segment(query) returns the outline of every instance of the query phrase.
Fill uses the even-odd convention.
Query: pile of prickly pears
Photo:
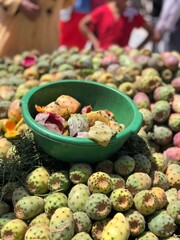
[[[92,239],[96,240],[161,239],[179,239],[180,233],[180,54],[176,52],[154,53],[147,49],[140,50],[111,46],[107,52],[94,52],[86,49],[80,52],[77,48],[65,49],[61,48],[49,54],[40,55],[38,51],[24,52],[11,58],[7,57],[0,59],[0,149],[0,183],[1,190],[0,213],[0,240],[27,240],[31,239],[56,240],[65,240]],[[4,178],[6,170],[4,162],[11,163],[16,159],[18,165],[22,158],[16,148],[15,143],[16,138],[23,143],[22,136],[27,134],[29,138],[33,138],[22,118],[20,100],[25,93],[33,87],[55,81],[63,81],[63,79],[80,79],[96,81],[117,89],[128,95],[134,102],[143,116],[143,124],[137,136],[132,136],[113,157],[102,162],[92,165],[88,163],[77,163],[57,166],[55,161],[49,159],[50,163],[38,165],[31,160],[36,157],[33,151],[27,146],[21,147],[21,152],[26,163],[31,163],[31,168],[12,178]],[[44,158],[43,152],[39,150],[38,157]]]

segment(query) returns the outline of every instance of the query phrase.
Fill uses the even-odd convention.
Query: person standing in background
[[[107,1],[103,0],[76,0],[73,6],[66,9],[62,9],[60,12],[60,40],[60,44],[69,48],[77,46],[80,50],[84,48],[87,42],[87,40],[85,36],[80,31],[78,26],[81,19],[89,13],[91,12],[91,10],[105,3]]]
[[[36,49],[41,53],[48,53],[58,48],[59,44],[59,30],[58,26],[59,18],[59,12],[61,8],[67,7],[73,4],[74,0],[14,0],[0,0],[0,57],[7,56],[12,56],[21,52]]]
[[[172,1],[167,0],[163,0],[162,10],[161,10],[159,18],[155,26],[154,35],[154,42],[158,42],[162,39],[164,42],[164,51],[172,51],[174,50],[180,52],[180,0],[170,0]]]
[[[144,40],[138,47],[139,48],[143,47],[151,38],[153,34],[153,30],[151,26],[147,23],[137,9],[127,6],[127,0],[109,0],[108,3],[96,9],[81,20],[79,25],[80,29],[85,36],[90,40],[93,46],[94,50],[101,50],[108,49],[111,45],[115,44],[121,47],[127,46],[129,41],[132,30],[135,28],[143,27],[148,33],[148,36]],[[93,29],[92,31],[91,26]]]

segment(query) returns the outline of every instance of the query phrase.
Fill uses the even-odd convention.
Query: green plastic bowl
[[[136,134],[140,129],[142,122],[142,115],[132,100],[126,95],[120,91],[100,83],[83,80],[63,80],[33,88],[26,93],[21,100],[22,113],[24,120],[32,131],[38,145],[49,155],[58,160],[69,162],[86,162],[90,163],[97,162],[107,159],[117,152],[121,148],[124,143],[132,134]],[[113,112],[117,122],[125,124],[126,128],[121,132],[115,135],[111,140],[107,147],[103,147],[91,140],[84,138],[77,138],[69,136],[60,135],[49,130],[37,123],[34,119],[37,113],[35,109],[35,104],[42,106],[44,106],[53,101],[62,94],[71,96],[75,98],[84,106],[92,104],[93,110],[98,110],[107,109]]]

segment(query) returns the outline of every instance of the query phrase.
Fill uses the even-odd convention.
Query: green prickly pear
[[[24,197],[17,202],[14,209],[15,214],[18,219],[27,220],[34,218],[34,217],[43,212],[44,208],[44,202],[43,198],[36,196],[28,196]]]
[[[21,199],[26,196],[29,196],[29,194],[26,189],[22,186],[21,186],[17,188],[13,191],[12,196],[12,201],[14,208],[16,204],[20,199]]]
[[[91,231],[91,234],[94,240],[101,240],[102,232],[104,228],[108,223],[111,219],[109,218],[104,218],[106,219],[96,221],[93,223]]]
[[[43,167],[38,167],[30,173],[28,175],[25,181],[27,189],[31,194],[43,194],[48,192],[48,180],[50,176],[47,170]]]
[[[50,234],[49,227],[46,225],[41,224],[38,224],[34,225],[29,228],[28,229],[25,234],[25,236],[24,240],[34,240],[32,239],[36,240],[38,239],[39,240],[49,240],[49,232]]]
[[[176,224],[180,224],[180,201],[176,200],[178,201],[174,201],[173,203],[168,204],[167,209],[166,207],[167,212],[174,220]]]
[[[58,171],[51,174],[48,180],[48,189],[53,192],[54,191],[66,192],[69,188],[71,184],[69,177],[69,173],[67,171],[61,170],[63,171]]]
[[[2,230],[1,231],[1,236],[3,240],[13,239],[14,240],[24,240],[24,237],[26,232],[28,228],[26,223],[23,221],[19,219],[15,219],[11,220],[3,226]]]
[[[111,177],[107,174],[103,172],[94,172],[89,178],[87,183],[89,190],[93,193],[102,193],[106,194],[112,191],[112,182]]]
[[[110,175],[112,182],[112,190],[114,190],[120,188],[125,188],[125,181],[122,177],[117,174],[110,174]]]
[[[75,227],[73,215],[72,211],[68,208],[67,207],[63,207],[57,209],[52,216],[50,222],[50,239],[57,240],[61,239],[66,240],[71,240],[74,235],[74,225]]]
[[[124,156],[119,156],[114,163],[114,169],[115,173],[120,175],[121,176],[126,176],[130,175],[133,171],[135,167],[135,162],[133,158],[127,155],[122,155]]]
[[[150,231],[145,231],[145,232],[141,234],[141,235],[137,237],[137,240],[158,240],[159,239],[155,234]]]
[[[148,227],[150,231],[156,235],[156,236],[161,238],[168,237],[172,236],[176,229],[176,225],[171,217],[167,212],[166,210],[161,210],[157,211],[150,216],[148,220]]]
[[[133,236],[137,236],[143,233],[145,229],[146,225],[145,219],[143,215],[137,211],[133,209],[131,209],[124,213],[124,214],[129,223],[130,227],[130,235]]]
[[[137,211],[139,212],[143,215],[149,215],[155,212],[157,208],[158,204],[158,201],[156,195],[150,190],[142,190],[135,195],[134,200],[134,204]]]
[[[85,208],[86,202],[88,199],[90,195],[90,192],[88,187],[84,184],[77,184],[73,187],[72,187],[68,195],[68,206],[71,210],[73,212],[81,211],[85,211]]]
[[[75,225],[75,233],[82,232],[84,232],[89,233],[91,229],[92,225],[91,220],[85,212],[77,212],[73,213],[73,214]]]
[[[93,240],[89,234],[85,232],[79,232],[81,233],[77,233],[71,240],[83,240],[81,239],[86,240]]]
[[[134,195],[138,192],[142,190],[146,190],[150,188],[152,183],[152,181],[149,175],[145,173],[137,172],[139,173],[134,173],[129,176],[126,181],[126,188]]]
[[[44,206],[44,210],[48,217],[51,217],[57,208],[63,207],[67,207],[68,204],[67,197],[64,193],[59,192],[55,192],[50,194],[44,199],[45,204]]]
[[[104,219],[110,214],[111,210],[111,204],[110,200],[105,194],[99,193],[93,193],[88,199],[86,203],[85,210],[87,214],[91,219],[96,220],[100,220]]]
[[[178,164],[173,163],[173,164],[168,165],[167,169],[166,170],[166,174],[168,182],[170,186],[170,187],[175,188],[178,190],[180,189],[180,165]]]
[[[133,203],[133,197],[131,193],[126,189],[122,188],[118,188],[118,189],[113,190],[110,195],[110,198],[109,196],[112,206],[113,209],[119,212],[122,212],[126,211],[132,207]]]
[[[84,163],[75,163],[77,164],[73,164],[70,168],[69,173],[69,177],[72,183],[73,182],[75,184],[82,183],[86,184],[88,180],[89,176],[90,177],[92,173],[92,168],[90,164]]]
[[[50,224],[50,220],[47,215],[46,213],[42,213],[38,215],[30,221],[29,226],[30,227],[34,225],[41,224],[49,226]]]

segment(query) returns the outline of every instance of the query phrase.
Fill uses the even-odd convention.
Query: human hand
[[[38,0],[22,0],[20,6],[20,11],[22,11],[25,15],[25,16],[31,20],[35,20],[39,15],[40,13],[40,9],[39,5]]]
[[[94,41],[92,42],[93,46],[93,49],[96,51],[101,51],[103,49],[101,49],[99,41],[97,40],[98,41]]]
[[[153,41],[155,42],[159,42],[162,38],[162,33],[159,31],[158,30],[154,30],[153,37]]]

